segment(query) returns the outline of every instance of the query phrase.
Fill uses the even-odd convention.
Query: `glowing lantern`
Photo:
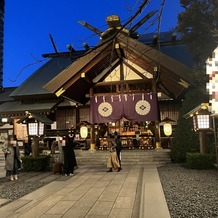
[[[168,136],[172,135],[172,125],[169,123],[165,123],[163,127],[164,133],[167,137]]]
[[[203,103],[202,103],[201,107],[202,108],[197,111],[196,112],[193,116],[193,120],[194,130],[196,131],[203,130],[207,130],[211,128],[211,123],[210,112],[208,111],[207,104]]]
[[[81,126],[80,129],[80,136],[85,139],[86,137],[87,139],[88,134],[88,130],[87,126]]]
[[[172,127],[171,122],[175,122],[176,121],[171,119],[167,117],[160,122],[164,123],[163,128],[164,134],[167,136],[171,136],[172,134]]]

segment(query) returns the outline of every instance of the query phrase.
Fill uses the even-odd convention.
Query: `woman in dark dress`
[[[66,146],[64,148],[64,163],[63,167],[65,176],[72,176],[74,172],[74,167],[78,165],[77,164],[74,149],[75,144],[74,143],[74,139],[75,135],[74,132],[71,132],[66,138]]]

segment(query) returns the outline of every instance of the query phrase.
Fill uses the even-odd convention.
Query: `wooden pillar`
[[[155,145],[157,149],[161,148],[160,132],[160,126],[158,121],[155,121]]]
[[[75,109],[76,111],[76,124],[80,123],[80,113],[79,106],[77,104]]]
[[[33,136],[32,147],[32,156],[34,157],[38,157],[39,155],[39,140],[38,136]]]
[[[121,63],[120,66],[120,81],[124,81],[124,74],[123,63]],[[124,83],[122,83],[120,87],[120,92],[123,93],[124,91]]]
[[[91,124],[91,128],[90,137],[91,138],[90,143],[90,149],[91,151],[95,150],[96,141],[95,134],[95,125],[93,124]],[[90,97],[93,97],[93,88],[91,88],[90,91]]]
[[[200,152],[201,154],[205,154],[208,153],[207,144],[207,131],[203,130],[201,131],[199,131],[199,136],[200,148]]]
[[[160,132],[160,128],[159,121],[155,121],[155,145],[157,149],[160,148],[161,148]],[[152,85],[152,91],[155,93],[157,93],[157,80],[159,76],[158,74],[160,73],[158,67],[154,67],[154,71]]]

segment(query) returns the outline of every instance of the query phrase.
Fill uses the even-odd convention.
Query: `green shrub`
[[[199,135],[197,132],[193,131],[193,121],[191,117],[187,119],[183,116],[198,106],[203,102],[208,102],[208,96],[203,87],[206,86],[203,84],[201,85],[190,88],[188,92],[185,94],[185,98],[182,102],[179,113],[179,118],[177,122],[177,126],[173,135],[173,139],[171,147],[171,154],[172,162],[181,163],[187,162],[186,161],[186,153],[193,152],[199,152],[200,147],[199,144]],[[193,80],[193,84],[195,84],[194,81],[196,80]]]
[[[26,172],[35,171],[39,172],[42,171],[46,171],[50,170],[50,159],[51,157],[47,155],[42,155],[37,157],[29,156],[23,156],[22,158],[22,162],[23,168],[22,170]]]
[[[214,165],[215,161],[213,156],[209,154],[192,153],[187,153],[186,156],[186,167],[190,169],[196,169],[200,170],[205,169],[211,169],[215,168]]]

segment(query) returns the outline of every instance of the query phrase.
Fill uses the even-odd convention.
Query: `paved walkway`
[[[118,172],[107,173],[105,166],[97,166],[93,167],[81,166],[75,172],[74,176],[69,177],[48,173],[47,179],[49,180],[49,177],[57,177],[57,179],[31,193],[24,196],[19,199],[5,205],[0,208],[0,218],[11,217],[9,218],[18,217],[26,218],[33,217],[33,218],[38,217],[46,218],[48,217],[57,218],[61,217],[86,218],[170,218],[168,209],[163,192],[157,171],[157,167],[154,165],[142,166],[144,165],[124,165],[122,171]],[[18,181],[9,181],[13,183]]]

